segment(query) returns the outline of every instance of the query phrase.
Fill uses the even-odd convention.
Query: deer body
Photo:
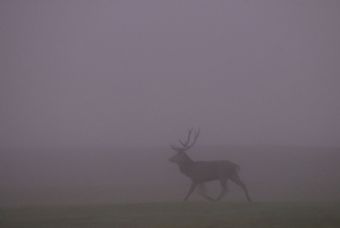
[[[242,188],[245,194],[248,201],[251,201],[246,185],[242,182],[238,174],[240,168],[237,164],[227,160],[205,161],[193,161],[185,152],[193,146],[197,139],[199,135],[199,131],[195,132],[195,136],[192,142],[191,141],[192,128],[188,134],[186,142],[183,142],[180,140],[182,147],[178,147],[172,146],[172,149],[178,153],[169,159],[172,162],[176,163],[179,167],[180,171],[185,175],[190,178],[192,182],[189,191],[184,199],[186,201],[197,186],[204,188],[204,183],[207,182],[216,180],[220,182],[222,190],[220,194],[214,199],[207,195],[203,191],[202,195],[205,199],[216,201],[221,199],[225,194],[227,190],[227,181],[231,180]]]
[[[229,179],[231,175],[232,175],[239,170],[239,166],[236,164],[232,162],[225,160],[221,161],[193,161],[189,163],[179,164],[178,165],[181,172],[188,177],[193,181],[197,183],[202,183],[210,181],[217,180]]]

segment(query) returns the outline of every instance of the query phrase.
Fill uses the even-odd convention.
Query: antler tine
[[[184,147],[187,145],[180,139],[179,140],[180,144]]]
[[[190,128],[187,135],[186,141],[184,142],[180,139],[179,138],[179,142],[183,148],[172,145],[169,146],[174,150],[180,150],[185,151],[191,148],[195,143],[200,133],[200,129],[197,130],[197,131],[192,128]],[[191,139],[192,135],[193,131],[194,131],[194,137],[192,141]]]
[[[184,148],[187,147],[190,141],[193,129],[192,127],[191,129],[189,129],[187,136],[187,138],[185,142],[183,142],[180,138],[179,141],[180,143]]]
[[[173,145],[170,145],[171,148],[176,151],[180,149],[180,148]]]
[[[200,133],[200,129],[199,127],[197,131],[195,130],[194,134],[194,138],[191,143],[188,147],[188,149],[192,147],[196,142],[198,137],[199,137]]]
[[[192,133],[193,132],[193,128],[191,128],[188,132],[186,143],[187,144],[190,142]]]

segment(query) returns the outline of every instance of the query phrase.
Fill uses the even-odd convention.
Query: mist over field
[[[45,204],[103,204],[145,202],[182,201],[191,183],[168,159],[176,153],[168,145],[178,145],[191,127],[200,128],[201,132],[196,144],[187,153],[194,160],[231,160],[241,166],[240,176],[247,185],[254,201],[327,201],[335,202],[340,200],[340,30],[340,2],[336,0],[287,0],[283,1],[261,0],[238,0],[108,1],[77,0],[73,1],[5,0],[0,3],[0,207]],[[245,202],[245,198],[239,187],[231,183],[225,201]],[[209,194],[218,195],[219,185],[212,183],[208,187]],[[190,200],[202,200],[196,193]]]
[[[177,166],[169,163],[167,159],[171,153],[168,148],[118,148],[114,149],[35,151],[31,150],[21,151],[9,151],[1,156],[2,165],[0,169],[2,182],[1,197],[1,205],[11,206],[57,204],[99,204],[171,201],[178,202],[182,201],[190,185],[189,179],[181,174]],[[340,158],[339,149],[329,148],[324,148],[260,147],[251,148],[247,147],[202,147],[196,149],[190,153],[195,160],[206,160],[229,159],[241,165],[240,175],[247,185],[254,201],[258,202],[277,201],[283,202],[302,201],[324,201],[331,202],[340,200],[339,166]],[[230,181],[229,191],[224,200],[232,202],[246,202],[241,189]],[[211,182],[208,186],[209,194],[215,196],[220,191],[217,183]],[[203,200],[199,195],[193,194],[191,200]]]

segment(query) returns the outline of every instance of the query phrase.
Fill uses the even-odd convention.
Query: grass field
[[[282,228],[340,228],[340,203],[254,203],[250,204],[244,203],[219,203],[190,202],[186,203],[152,203],[109,205],[76,206],[62,207],[64,206],[50,207],[14,208],[1,208],[0,227],[5,228],[47,228],[64,227],[68,228],[79,227],[85,228],[90,227],[96,228],[109,227],[114,227],[121,228],[128,227],[163,228],[172,227],[201,228],[205,227],[210,228],[216,227],[227,228],[236,228],[240,227],[245,228],[251,227],[265,228],[269,227]]]

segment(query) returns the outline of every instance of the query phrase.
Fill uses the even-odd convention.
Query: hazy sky
[[[291,144],[325,146],[340,146],[340,26],[340,0],[173,0],[169,1],[155,0],[107,0],[97,1],[83,0],[61,1],[43,0],[1,0],[0,5],[0,94],[1,116],[0,143],[2,147],[46,147],[167,145],[185,133],[185,129],[192,126],[199,126],[203,129],[199,144]]]

